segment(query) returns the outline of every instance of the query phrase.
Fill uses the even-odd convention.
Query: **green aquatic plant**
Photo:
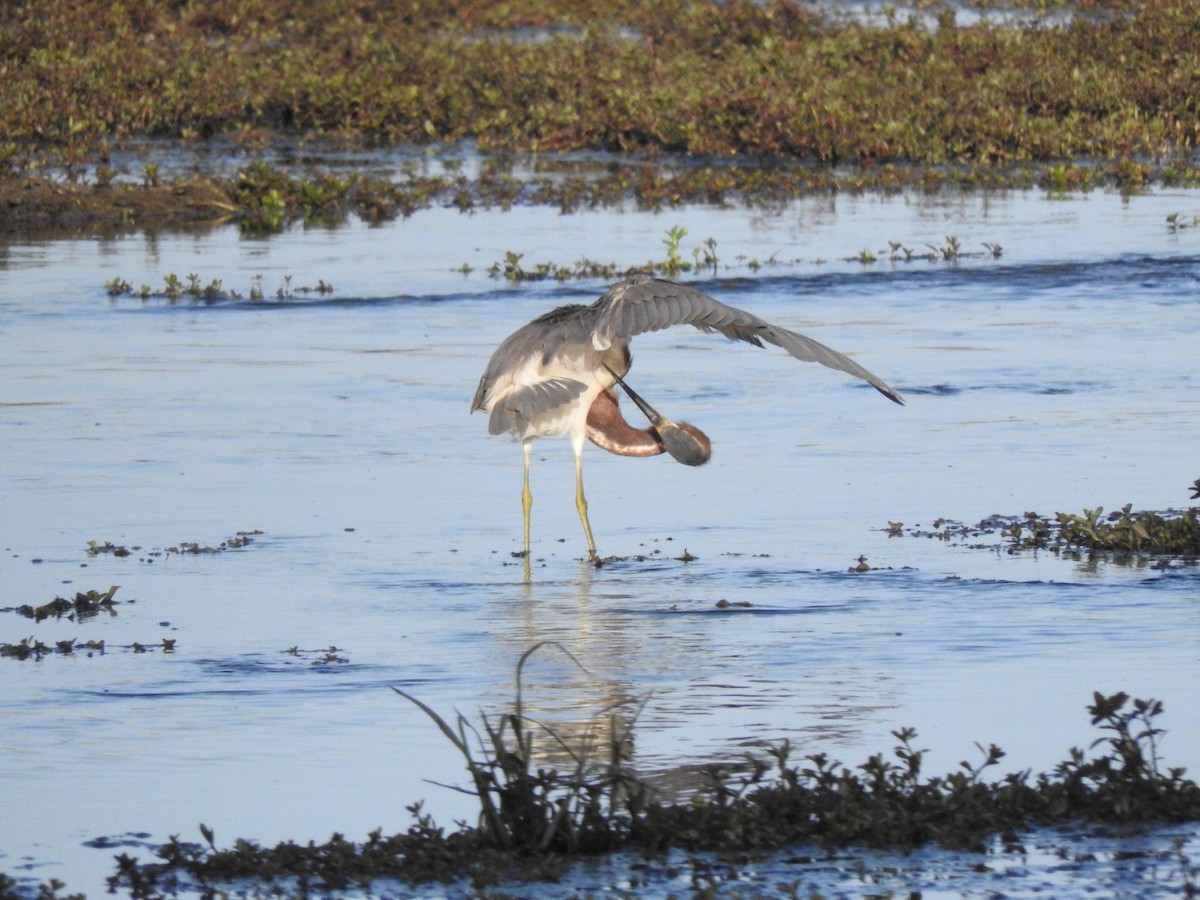
[[[637,274],[653,274],[668,277],[677,277],[687,271],[707,271],[717,275],[720,270],[716,238],[710,237],[691,250],[695,263],[682,260],[680,241],[687,231],[680,227],[672,227],[662,242],[668,249],[664,259],[647,261],[636,265],[602,264],[585,257],[570,265],[550,261],[529,266],[523,263],[524,254],[507,250],[504,260],[492,264],[487,270],[490,277],[516,282],[529,281],[627,277]],[[968,251],[954,235],[948,235],[942,245],[927,243],[928,252],[918,252],[897,241],[889,241],[889,249],[878,253],[865,248],[853,256],[843,257],[847,261],[869,265],[884,257],[893,262],[943,262],[952,263],[961,259],[990,257],[999,260],[1004,250],[996,242],[981,242],[988,252]],[[734,264],[725,264],[725,270],[743,267],[755,273],[765,266],[777,266],[787,263],[801,263],[801,259],[781,260],[777,253],[765,260],[738,256]]]
[[[166,652],[174,652],[176,639],[166,639],[144,644],[136,642],[129,645],[112,645],[101,639],[83,641],[73,638],[57,640],[50,645],[32,635],[13,643],[0,642],[0,657],[22,660],[39,661],[49,656],[81,653],[88,656],[101,655],[112,649],[125,649],[137,653],[144,653],[156,648]],[[51,618],[56,621],[66,620],[78,624],[83,623],[102,613],[115,617],[117,601],[113,599],[120,586],[112,586],[106,591],[91,590],[77,593],[70,599],[60,597],[36,607],[26,604],[10,608],[2,608],[0,612],[14,612],[39,624]]]
[[[261,275],[254,275],[247,293],[225,289],[221,279],[213,279],[204,284],[196,273],[188,274],[186,284],[173,273],[164,276],[162,289],[156,290],[145,283],[135,291],[127,280],[118,277],[103,284],[109,297],[133,296],[145,301],[162,299],[174,304],[185,300],[192,303],[211,304],[224,301],[265,300]],[[292,275],[285,275],[273,295],[276,300],[285,301],[314,294],[320,296],[332,294],[336,289],[322,278],[314,285],[292,286]]]
[[[382,0],[345,4],[228,0],[216,6],[18,0],[0,6],[0,58],[7,101],[0,108],[0,200],[5,228],[141,227],[148,222],[237,221],[248,234],[271,234],[295,221],[336,222],[353,213],[371,222],[441,203],[464,209],[538,201],[569,210],[628,200],[654,210],[688,203],[775,202],[815,192],[1013,188],[1037,185],[1054,192],[1112,186],[1130,194],[1151,184],[1200,184],[1195,72],[1183,63],[1200,53],[1200,7],[1178,0],[1122,4],[1063,3],[1063,22],[985,15],[967,24],[941,9],[935,27],[892,13],[873,23],[796,3],[735,0],[723,4],[580,2],[478,4],[462,9],[416,1],[400,15]],[[355,173],[295,172],[257,159],[272,142],[295,148],[318,143],[362,147],[472,142],[488,162],[477,178],[452,165],[436,176],[368,177]],[[128,172],[112,162],[113,152],[147,136],[187,145],[225,138],[250,160],[234,178],[166,177],[155,162],[133,162]],[[512,151],[531,154],[540,170],[556,151],[612,152],[592,168],[566,157],[559,172],[518,177],[504,167]]]
[[[674,226],[667,231],[667,236],[662,242],[666,248],[666,259],[660,263],[659,267],[663,274],[670,276],[678,276],[687,266],[680,257],[679,248],[680,241],[688,233],[684,227]]]
[[[0,611],[14,611],[21,615],[39,622],[50,618],[61,619],[65,617],[73,621],[83,621],[104,612],[115,615],[114,607],[116,603],[114,597],[119,587],[114,585],[104,592],[93,589],[86,592],[76,592],[75,597],[71,599],[59,597],[45,604],[35,607],[28,604],[23,604],[10,610],[0,609]]]
[[[603,264],[585,257],[569,265],[553,262],[537,263],[530,267],[523,264],[524,254],[507,250],[504,260],[492,264],[487,270],[490,277],[514,282],[533,281],[552,279],[561,281],[571,279],[629,277],[636,274],[652,274],[675,277],[694,268],[692,264],[682,259],[679,243],[687,233],[686,229],[676,225],[667,231],[667,236],[662,242],[667,249],[666,258],[624,267],[616,263]],[[693,250],[697,270],[704,268],[717,272],[716,239],[710,237]]]
[[[1120,510],[1103,517],[1103,508],[1086,509],[1080,514],[1056,513],[1058,530],[1054,547],[1072,551],[1083,550],[1112,553],[1143,553],[1195,558],[1200,556],[1200,509],[1193,508],[1177,513],[1160,513],[1152,511],[1133,511],[1130,503]]]
[[[1162,511],[1134,510],[1130,503],[1120,509],[1106,514],[1103,507],[1085,508],[1079,513],[1055,513],[1051,518],[1029,510],[1020,516],[992,516],[971,526],[949,519],[935,519],[932,532],[918,526],[907,531],[910,535],[960,541],[976,547],[992,549],[992,545],[980,539],[998,533],[1009,553],[1044,550],[1077,560],[1086,552],[1090,557],[1103,556],[1119,564],[1154,560],[1164,566],[1176,563],[1195,564],[1200,558],[1200,507]],[[1192,499],[1200,499],[1200,482],[1200,478],[1192,487]],[[889,522],[888,534],[896,537],[896,530]]]

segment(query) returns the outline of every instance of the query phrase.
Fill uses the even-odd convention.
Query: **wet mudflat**
[[[501,710],[512,700],[515,660],[537,641],[561,641],[588,671],[539,655],[525,673],[528,711],[567,735],[616,702],[628,704],[634,766],[663,779],[788,738],[801,754],[825,752],[852,764],[893,745],[892,729],[915,726],[931,773],[946,772],[990,742],[1008,751],[1003,771],[1048,769],[1094,737],[1083,709],[1096,689],[1165,701],[1164,764],[1200,770],[1198,583],[1190,566],[1123,565],[984,551],[888,531],[1004,513],[1184,507],[1197,470],[1195,438],[1200,230],[1169,230],[1166,215],[1200,213],[1200,193],[1130,197],[843,198],[799,202],[776,211],[682,210],[669,213],[429,212],[379,228],[297,229],[269,239],[243,239],[233,227],[200,234],[0,246],[3,479],[3,608],[120,585],[111,608],[81,621],[0,614],[0,642],[105,641],[104,648],[3,663],[2,791],[23,814],[0,825],[0,871],[100,895],[115,852],[139,852],[206,822],[220,842],[322,839],[404,829],[417,799],[444,824],[476,815],[470,799],[427,782],[463,783],[462,765],[429,721],[388,689],[396,685],[443,711]],[[716,449],[704,469],[586,453],[585,472],[599,549],[622,559],[597,570],[584,562],[568,445],[544,440],[535,447],[532,581],[521,578],[520,448],[493,437],[466,407],[492,347],[514,328],[560,302],[591,302],[602,281],[507,283],[485,273],[510,250],[533,262],[657,260],[670,227],[685,226],[684,257],[712,236],[720,259],[716,274],[682,276],[724,300],[848,352],[907,396],[902,409],[841,375],[684,328],[637,339],[631,384],[668,416],[704,427]],[[787,880],[828,894],[894,891],[1180,891],[1182,877],[1166,834],[1076,847],[1104,864],[1062,866],[1047,836],[1029,841],[1026,855],[982,859],[994,871],[1025,868],[998,887],[974,857],[848,855],[846,865],[784,868],[728,889],[770,892]],[[168,273],[198,275],[245,294],[260,275],[265,298],[209,304],[106,295],[110,278],[159,286]],[[970,251],[997,242],[1004,252],[936,262],[888,262],[889,240],[920,249],[953,234]],[[321,281],[335,292],[272,300],[275,287]],[[602,873],[557,891],[594,891],[620,877]],[[864,881],[855,860],[897,874],[890,883]],[[664,876],[650,886],[664,896],[698,886]],[[256,530],[249,543],[221,550],[222,541]],[[88,554],[89,540],[130,551]],[[1133,844],[1147,855],[1109,865]]]

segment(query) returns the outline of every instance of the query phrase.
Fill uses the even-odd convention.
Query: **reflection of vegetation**
[[[464,756],[480,809],[480,825],[445,833],[416,803],[408,808],[416,820],[407,832],[386,838],[377,830],[361,845],[335,835],[326,845],[282,843],[270,849],[242,839],[227,849],[217,849],[211,828],[201,826],[204,845],[173,839],[158,850],[158,862],[144,863],[123,854],[109,885],[138,897],[156,896],[196,880],[209,891],[226,882],[297,877],[307,891],[337,889],[385,878],[413,881],[472,879],[478,888],[505,878],[555,878],[578,853],[637,849],[651,854],[675,847],[696,851],[768,851],[799,844],[912,848],[928,843],[981,851],[993,835],[1016,843],[1018,829],[1042,825],[1104,823],[1131,825],[1200,821],[1200,788],[1176,768],[1161,770],[1159,753],[1161,702],[1096,693],[1088,711],[1101,733],[1096,756],[1075,748],[1052,772],[1032,779],[1026,770],[992,781],[982,777],[1005,756],[997,746],[982,748],[982,758],[942,777],[922,775],[923,750],[917,749],[912,729],[894,731],[897,743],[890,757],[879,753],[853,769],[817,753],[796,764],[786,741],[736,777],[713,766],[710,785],[685,803],[662,804],[623,765],[615,748],[593,763],[571,751],[566,772],[534,764],[530,731],[539,727],[523,715],[519,688],[514,710],[495,718],[484,717],[480,733],[459,714],[453,724],[407,693]]]

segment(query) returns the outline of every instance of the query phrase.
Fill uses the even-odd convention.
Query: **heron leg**
[[[532,502],[529,477],[532,441],[525,441],[523,445],[524,451],[524,479],[522,495],[524,535],[524,549],[527,565],[530,554],[530,517]]]
[[[589,548],[589,558],[594,560],[598,557],[587,513],[587,503],[583,486],[582,463],[582,438],[575,449],[576,493],[576,504]]]

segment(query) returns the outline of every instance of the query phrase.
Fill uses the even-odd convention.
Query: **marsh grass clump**
[[[592,729],[579,741],[569,741],[524,715],[522,678],[524,667],[532,655],[543,647],[554,647],[578,667],[576,658],[557,642],[542,642],[527,650],[518,660],[516,697],[512,711],[496,717],[481,716],[478,730],[460,712],[451,723],[415,696],[395,688],[396,692],[425,712],[463,757],[480,807],[480,829],[489,846],[519,853],[578,853],[611,849],[625,840],[627,822],[638,816],[649,791],[624,767],[624,728],[616,716],[605,716],[602,743]],[[567,769],[537,766],[535,731],[549,741],[567,763]]]
[[[912,849],[927,844],[983,852],[996,835],[1015,845],[1021,829],[1043,826],[1142,826],[1200,821],[1200,788],[1179,768],[1161,769],[1162,703],[1096,692],[1087,710],[1100,734],[1087,751],[1076,748],[1051,772],[1032,778],[1028,770],[987,778],[1005,756],[996,745],[978,745],[980,757],[943,776],[926,777],[913,729],[897,729],[893,749],[851,768],[817,752],[798,762],[788,741],[737,767],[709,766],[707,784],[684,801],[672,801],[648,789],[631,770],[613,741],[596,756],[581,755],[524,714],[519,673],[517,698],[510,712],[481,718],[478,728],[460,714],[449,720],[412,695],[397,691],[428,716],[463,758],[479,808],[479,822],[447,833],[416,802],[407,808],[414,820],[408,831],[386,838],[377,830],[359,845],[336,833],[326,844],[281,843],[270,849],[244,839],[219,850],[209,827],[201,825],[204,843],[183,842],[174,836],[149,864],[122,854],[109,886],[137,897],[157,896],[191,886],[215,893],[231,882],[259,881],[266,892],[279,889],[278,879],[289,879],[303,893],[338,890],[384,878],[411,882],[471,880],[478,889],[508,879],[555,879],[579,856],[623,850],[653,854],[669,850],[765,853],[798,846]],[[541,732],[571,764],[562,769],[537,763],[533,732]],[[543,644],[525,652],[521,667]]]

